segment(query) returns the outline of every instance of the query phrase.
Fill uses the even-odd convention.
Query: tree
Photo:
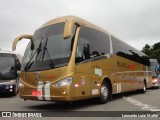
[[[142,52],[149,56],[150,59],[157,59],[160,64],[160,42],[159,42],[157,43],[156,43],[152,46],[151,46],[147,44],[143,47]]]
[[[149,56],[150,58],[151,52],[151,45],[150,47],[147,43],[144,48],[143,46],[142,52]]]
[[[153,45],[153,50],[157,50],[160,49],[160,42],[156,43]]]

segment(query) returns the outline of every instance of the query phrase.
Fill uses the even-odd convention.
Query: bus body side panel
[[[76,65],[75,80],[75,85],[74,83],[75,91],[75,97],[81,99],[86,98],[84,97],[90,96],[91,92],[90,86],[91,78],[91,63],[89,62],[85,63],[81,63]]]
[[[140,89],[141,83],[142,85],[142,80],[140,80],[138,74],[136,73],[141,72],[142,72],[143,75],[142,69],[141,71],[141,66],[140,64],[130,60],[123,58],[119,56],[117,56],[117,83],[120,84],[118,87],[121,87],[121,92],[134,91],[132,90]]]
[[[116,59],[115,57],[117,56],[113,55],[115,56],[111,56],[111,57],[96,61],[92,61],[92,67],[91,74],[92,78],[91,83],[91,90],[92,92],[93,90],[92,95],[96,94],[100,94],[100,88],[102,83],[105,78],[108,78],[111,82],[112,86],[112,90],[113,94],[115,92],[114,83],[115,79],[116,67]],[[99,91],[96,93],[94,93],[94,91]]]

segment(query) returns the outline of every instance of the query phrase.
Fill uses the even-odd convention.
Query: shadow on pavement
[[[33,104],[31,105],[28,104],[27,106],[24,106],[29,109],[41,111],[41,110],[44,111],[44,110],[51,111],[62,111],[77,110],[81,108],[86,108],[92,106],[98,106],[102,105],[102,106],[105,104],[99,104],[96,99],[86,99],[88,100],[84,100],[72,102],[48,102],[41,104],[41,101],[40,104],[36,105],[38,104],[34,105]],[[112,101],[110,102],[115,101],[116,101],[123,98],[124,97],[134,96],[139,94],[146,95],[144,94],[143,94],[137,91],[132,91],[134,92],[129,92],[118,94],[114,94],[112,97]],[[150,89],[147,89],[146,93],[151,92]],[[37,103],[39,102],[38,100]]]
[[[0,94],[0,99],[3,98],[13,98],[17,96],[18,95],[8,94]]]
[[[71,110],[71,111],[80,109],[85,108],[92,106],[98,106],[102,105],[102,106],[105,104],[99,104],[97,100],[97,99],[94,98],[92,99],[83,100],[71,102],[48,102],[45,104],[40,104],[36,105],[38,104],[34,105],[32,103],[32,106],[29,105],[24,107],[27,107],[28,109],[37,110],[39,111],[40,110],[44,111],[42,110],[53,111],[67,111]],[[110,102],[118,100],[124,97],[123,96],[122,94],[115,94],[114,96],[113,94],[112,101]],[[96,110],[97,109],[93,110],[96,111]]]

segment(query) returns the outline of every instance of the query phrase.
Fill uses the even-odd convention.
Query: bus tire
[[[106,81],[103,81],[103,82],[100,89],[100,97],[98,99],[100,100],[98,100],[100,104],[104,104],[108,102],[110,100],[110,96],[111,92],[110,93],[110,88]]]
[[[144,79],[143,85],[143,89],[140,90],[140,93],[146,93],[147,85],[146,86],[146,81]]]

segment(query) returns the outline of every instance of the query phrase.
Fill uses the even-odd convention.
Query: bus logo
[[[39,82],[40,78],[40,72],[35,72],[33,73],[35,77],[35,80],[38,80]]]
[[[127,68],[131,70],[134,70],[136,66],[134,64],[130,64],[118,61],[117,62],[117,67]]]

